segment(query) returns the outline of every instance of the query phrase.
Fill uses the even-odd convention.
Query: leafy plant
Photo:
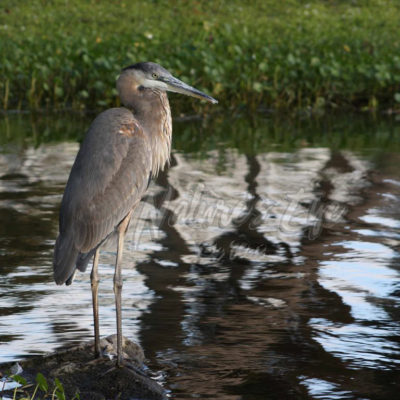
[[[64,388],[58,378],[55,378],[54,387],[51,391],[47,380],[42,373],[38,373],[35,379],[36,385],[28,384],[26,379],[19,375],[13,375],[9,378],[16,382],[20,385],[15,388],[13,394],[13,400],[45,400],[49,399],[54,400],[67,400],[65,393]],[[70,400],[80,400],[79,393],[76,393],[74,397]],[[31,394],[27,390],[34,386],[33,392]],[[38,391],[42,392],[41,393],[41,398],[37,397]]]
[[[119,105],[115,88],[115,78],[122,67],[138,61],[147,60],[159,62],[179,77],[217,97],[224,107],[255,107],[261,103],[269,107],[316,109],[337,106],[368,107],[372,104],[382,107],[399,108],[400,58],[399,54],[398,23],[400,16],[400,3],[386,0],[377,0],[346,2],[341,1],[263,0],[244,2],[239,0],[204,2],[190,0],[183,2],[162,0],[147,2],[108,2],[69,0],[67,14],[65,0],[19,2],[3,0],[0,19],[0,105],[3,109],[14,108],[58,108],[91,109]],[[175,112],[199,110],[207,105],[176,96],[173,100]]]

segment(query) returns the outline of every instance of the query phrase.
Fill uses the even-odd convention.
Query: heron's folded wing
[[[88,252],[99,244],[106,236],[112,232],[119,223],[140,200],[146,190],[151,168],[151,160],[150,145],[143,130],[130,111],[123,108],[115,108],[102,113],[94,121],[88,131],[73,166],[64,195],[60,215],[60,234],[73,234],[75,246],[80,252]]]

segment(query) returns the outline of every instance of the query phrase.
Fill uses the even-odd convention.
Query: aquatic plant
[[[42,373],[37,373],[35,380],[35,384],[29,384],[25,378],[17,374],[10,376],[11,379],[20,385],[14,389],[13,396],[13,400],[39,400],[43,399],[60,400],[67,400],[63,385],[61,383],[58,378],[55,378],[53,388],[51,388],[47,380]],[[76,393],[74,397],[69,400],[80,400],[79,393]]]
[[[374,109],[381,107],[396,109],[400,108],[400,66],[398,26],[400,15],[400,3],[386,0],[376,0],[345,2],[341,1],[261,0],[245,3],[238,0],[206,2],[190,0],[138,2],[118,1],[108,2],[68,0],[18,2],[3,0],[0,15],[0,108],[11,109],[67,108],[84,109],[104,108],[118,104],[115,88],[115,79],[121,67],[140,60],[151,60],[160,63],[181,78],[218,98],[222,107],[254,107],[260,104],[276,108],[286,107],[320,109],[328,107],[349,106],[364,109]],[[182,112],[207,106],[191,102],[185,105],[177,98],[173,98],[175,110]]]

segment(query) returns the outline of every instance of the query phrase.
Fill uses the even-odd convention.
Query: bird
[[[133,211],[144,195],[151,181],[169,162],[171,151],[172,129],[172,120],[167,91],[188,95],[216,104],[217,100],[176,78],[167,70],[158,64],[151,62],[140,62],[122,69],[116,83],[117,92],[123,106],[109,109],[100,113],[91,124],[82,142],[70,172],[61,203],[59,218],[59,234],[55,243],[53,261],[53,273],[56,284],[60,285],[72,283],[77,270],[84,272],[92,258],[91,283],[94,329],[94,351],[96,359],[101,356],[99,331],[98,288],[99,283],[98,266],[101,246],[112,235],[117,235],[117,247],[113,287],[115,299],[117,340],[117,366],[123,366],[121,301],[122,283],[121,267],[125,236]]]

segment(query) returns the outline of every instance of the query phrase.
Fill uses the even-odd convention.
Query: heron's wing
[[[122,108],[115,108],[102,113],[94,121],[88,131],[73,166],[64,194],[60,215],[60,234],[72,234],[75,248],[81,252],[87,252],[95,247],[112,232],[115,228],[128,213],[140,200],[147,188],[148,179],[151,172],[151,160],[150,145],[143,130],[129,110]]]

